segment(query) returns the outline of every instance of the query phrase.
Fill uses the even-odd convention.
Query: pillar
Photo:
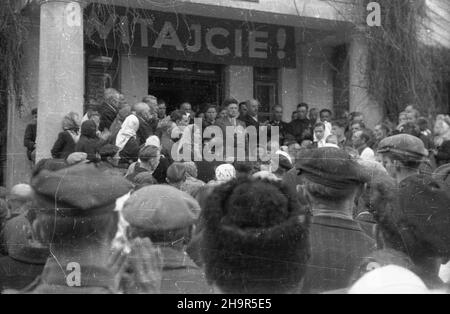
[[[75,112],[82,115],[84,99],[84,52],[83,29],[82,0],[40,0],[40,30],[39,63],[38,104],[37,149],[36,161],[51,157],[50,151],[59,133],[62,129],[61,125],[63,117],[70,112]]]
[[[125,55],[121,57],[120,61],[121,67],[121,93],[125,95],[128,104],[132,105],[142,101],[142,99],[150,93],[151,95],[153,91],[149,91],[148,62],[148,57],[146,56],[141,57],[132,55]]]
[[[279,71],[280,84],[279,93],[279,99],[280,103],[283,107],[283,121],[290,122],[292,117],[292,114],[296,109],[299,102],[298,84],[298,72],[296,68],[281,68]]]
[[[253,67],[245,66],[227,66],[225,69],[225,97],[227,98],[232,97],[236,99],[241,102],[254,98],[254,86]]]
[[[350,104],[350,112],[362,112],[364,115],[367,128],[372,128],[377,124],[381,122],[383,118],[383,111],[380,105],[370,97],[368,89],[368,79],[367,75],[368,65],[368,46],[365,38],[363,34],[359,32],[355,32],[352,36],[349,52],[350,68],[350,84],[349,88],[350,92],[350,96],[349,100]]]

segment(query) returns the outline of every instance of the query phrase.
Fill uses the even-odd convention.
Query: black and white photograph
[[[289,295],[374,294],[450,294],[450,0],[0,0],[0,294],[149,294],[151,302],[173,312],[278,311],[289,304]]]

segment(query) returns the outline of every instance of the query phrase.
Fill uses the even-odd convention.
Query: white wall
[[[300,102],[304,102],[309,104],[310,108],[325,109],[333,110],[333,92],[333,76],[332,69],[329,63],[329,58],[331,54],[331,49],[332,48],[314,45],[304,45],[301,49],[301,63],[298,69],[301,82],[299,84],[301,87],[301,91]]]
[[[148,74],[148,57],[144,56],[123,55],[120,60],[121,86],[120,91],[125,95],[126,99],[130,105],[132,105],[138,102],[141,102],[143,98],[148,94],[149,81]]]
[[[279,101],[283,108],[283,119],[286,123],[291,121],[292,114],[296,109],[299,102],[298,83],[299,78],[297,69],[282,68],[279,72],[280,85],[279,94]]]
[[[254,90],[253,85],[254,81],[253,76],[253,67],[247,66],[227,66],[225,69],[225,92],[224,90],[225,97],[232,97],[236,99],[240,102],[245,101],[254,97]]]

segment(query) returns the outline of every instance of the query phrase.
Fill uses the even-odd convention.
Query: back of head
[[[236,99],[232,98],[228,98],[226,99],[225,99],[222,105],[222,108],[227,108],[230,104],[234,104],[239,105],[239,103]]]
[[[97,137],[96,133],[97,131],[97,127],[96,123],[92,120],[88,120],[84,122],[83,123],[81,126],[81,135],[89,138],[93,138]]]
[[[92,165],[83,164],[71,167],[54,172],[44,171],[32,179],[32,186],[34,190],[35,209],[37,214],[37,222],[43,244],[50,244],[59,249],[75,249],[85,245],[101,245],[111,241],[117,230],[118,215],[114,210],[116,206],[116,200],[129,192],[133,186],[125,178],[105,174]]]
[[[288,187],[279,182],[244,178],[231,181],[214,189],[206,202],[203,214],[205,225],[202,247],[202,252],[207,280],[225,293],[286,293],[298,291],[300,283],[304,275],[307,262],[309,258],[308,219],[298,203],[296,197]]]
[[[159,156],[159,148],[155,146],[145,146],[139,150],[139,158],[142,162],[147,163],[149,162],[151,158],[154,158]]]
[[[66,115],[63,119],[62,124],[63,130],[79,130],[80,126],[79,116],[77,113],[71,112],[70,113]]]
[[[191,161],[190,162],[186,162],[184,163],[186,170],[186,174],[191,177],[193,178],[197,178],[198,174],[198,170],[196,165],[195,162]]]
[[[167,179],[168,183],[173,184],[181,183],[185,181],[186,179],[186,168],[184,164],[176,162],[169,166],[167,170]]]
[[[343,150],[336,148],[318,148],[320,149],[305,150],[302,154],[296,161],[296,165],[307,183],[306,188],[310,195],[315,199],[325,202],[332,202],[343,201],[353,197],[357,189],[369,181],[369,177],[364,172],[362,166],[357,163],[348,153]]]

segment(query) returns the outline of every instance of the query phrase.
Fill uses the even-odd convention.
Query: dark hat
[[[123,212],[124,218],[131,226],[139,228],[144,231],[153,232],[165,231],[181,229],[191,226],[197,221],[200,211],[200,207],[197,201],[188,194],[168,185],[154,185],[147,186],[133,193],[124,205]]]
[[[356,162],[348,153],[341,149],[335,148],[320,148],[316,149],[304,150],[296,161],[296,166],[304,177],[312,182],[336,189],[345,189],[362,184],[367,183],[370,179],[364,171],[363,167]]]
[[[103,212],[114,210],[116,199],[128,193],[133,187],[131,183],[124,178],[117,176],[112,176],[100,171],[95,165],[89,164],[81,164],[54,172],[44,170],[39,175],[32,179],[32,186],[35,192],[35,196],[38,206],[38,210],[46,212],[56,212],[60,214],[71,216],[88,216]]]
[[[383,139],[378,146],[378,153],[389,153],[389,152],[402,155],[416,159],[421,160],[428,156],[428,152],[426,149],[422,140],[414,136],[407,134],[399,134]]]
[[[406,225],[411,232],[414,233],[414,238],[422,240],[429,245],[436,251],[450,258],[450,187],[441,181],[437,180],[425,175],[416,175],[407,178],[400,183],[398,193],[398,204],[395,209],[394,218],[395,225]],[[401,235],[405,230],[400,230]]]
[[[117,153],[119,150],[120,149],[116,146],[111,144],[105,144],[107,145],[103,145],[99,150],[99,155],[103,158],[110,157],[114,157]]]
[[[310,253],[309,246],[307,211],[300,206],[294,192],[280,182],[247,178],[233,180],[215,188],[209,196],[202,214],[205,225],[203,232],[201,255],[205,263],[205,272],[209,282],[216,285],[225,293],[280,293],[293,292],[298,286],[304,274]]]

